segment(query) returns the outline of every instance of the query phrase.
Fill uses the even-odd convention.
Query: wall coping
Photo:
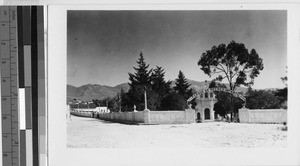
[[[261,111],[279,111],[277,112],[284,111],[288,111],[285,109],[248,109],[248,111],[258,112]]]

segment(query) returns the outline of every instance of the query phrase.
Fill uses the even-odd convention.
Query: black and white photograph
[[[66,31],[67,39],[67,67],[66,104],[65,115],[67,132],[66,145],[68,149],[83,148],[100,148],[105,149],[134,148],[281,148],[287,147],[288,134],[288,83],[287,42],[287,24],[288,12],[284,10],[67,10]]]

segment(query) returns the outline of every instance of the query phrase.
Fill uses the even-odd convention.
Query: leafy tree
[[[254,90],[251,88],[249,88],[246,94],[246,107],[250,109],[275,109],[280,108],[280,103],[278,97],[275,95],[276,91],[274,90]]]
[[[164,78],[165,74],[164,69],[162,69],[162,67],[155,66],[157,67],[153,70],[152,79],[152,90],[158,95],[157,98],[155,105],[156,109],[159,110],[161,109],[161,102],[163,98],[164,98],[170,93],[171,89],[171,81],[167,81],[167,83]]]
[[[109,110],[113,112],[117,111],[118,106],[117,103],[117,97],[109,98],[111,97],[107,97],[105,98],[100,100],[98,99],[93,99],[92,101],[95,106],[96,104],[96,107],[105,107],[107,106]]]
[[[130,96],[130,93],[129,92],[125,93],[124,94],[124,90],[122,88],[121,91],[119,95],[118,96],[118,101],[119,105],[118,103],[119,106],[118,111],[128,112],[129,111],[133,111],[133,107],[134,105],[130,98],[129,94]]]
[[[215,92],[217,101],[214,106],[214,111],[218,114],[222,116],[224,116],[228,114],[231,107],[231,100],[233,100],[233,109],[234,113],[237,113],[238,111],[238,109],[242,108],[242,106],[244,102],[240,99],[236,97],[232,97],[230,93],[227,92],[217,91]],[[226,88],[226,85],[219,83],[214,82],[216,81],[212,81],[210,84],[209,88],[213,88],[217,87],[222,88]]]
[[[250,53],[243,43],[237,43],[233,41],[228,44],[229,45],[221,44],[218,46],[214,46],[209,50],[203,53],[198,62],[201,70],[206,74],[210,76],[217,75],[217,77],[213,79],[220,82],[224,79],[228,80],[230,90],[235,93],[236,88],[242,85],[246,86],[250,86],[254,84],[254,78],[258,76],[263,68],[263,60],[260,58],[255,49],[251,49]],[[232,121],[233,105],[233,98],[232,96],[230,102],[231,107],[230,109],[231,117]]]
[[[98,108],[100,105],[101,101],[97,99],[92,99],[92,101]]]
[[[287,76],[283,76],[285,77],[281,77],[282,80],[286,87],[282,89],[278,89],[275,95],[277,96],[280,102],[282,107],[285,109],[287,109],[287,99],[288,93],[287,80],[288,80]]]
[[[287,109],[287,103],[288,89],[287,87],[286,87],[282,89],[278,89],[276,93],[275,92],[275,96],[277,96],[280,103],[284,109]]]
[[[109,108],[111,112],[118,112],[119,108],[117,97],[113,97],[115,98],[110,99],[108,104],[108,108]]]

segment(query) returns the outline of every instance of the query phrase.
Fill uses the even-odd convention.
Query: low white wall
[[[92,117],[92,110],[86,109],[73,109],[75,110],[70,110],[70,114],[72,115],[84,117]]]
[[[94,117],[105,120],[120,122],[135,123],[144,123],[144,111],[141,111],[137,112],[128,112],[120,113],[116,112],[108,113],[95,113]]]
[[[191,123],[195,122],[195,111],[193,110],[187,110],[183,111],[150,111],[150,124],[176,124]]]
[[[97,113],[93,116],[100,119],[119,122],[130,123],[134,123],[155,124],[174,124],[191,123],[195,122],[195,110],[191,109],[188,109],[184,111],[153,111],[147,110],[135,112],[130,112],[118,113],[114,112],[110,113]]]
[[[242,108],[240,109],[239,110],[239,118],[241,123],[280,123],[287,122],[287,110],[283,109],[259,109],[251,110],[246,108]]]

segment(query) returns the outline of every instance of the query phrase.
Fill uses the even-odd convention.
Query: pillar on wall
[[[185,123],[194,123],[196,119],[195,110],[191,108],[187,109],[185,109]]]
[[[213,110],[214,106],[214,104],[213,102],[210,108],[210,119],[213,120],[215,119],[214,114],[215,111]]]
[[[204,109],[201,109],[200,111],[201,119],[202,121],[206,119],[205,118]]]
[[[150,110],[148,109],[146,109],[143,111],[144,115],[144,123],[146,124],[150,124]]]

